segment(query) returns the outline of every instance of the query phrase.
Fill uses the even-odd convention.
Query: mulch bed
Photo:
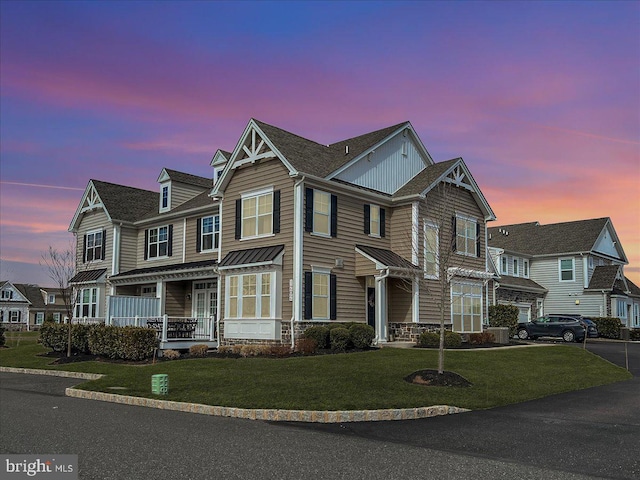
[[[440,375],[437,370],[426,369],[414,372],[403,379],[406,381],[413,384],[427,386],[454,387],[468,387],[473,384],[458,374],[449,371],[445,371]]]

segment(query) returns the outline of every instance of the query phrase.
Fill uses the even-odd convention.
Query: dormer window
[[[2,300],[11,300],[13,297],[13,291],[9,290],[3,290],[1,296]]]
[[[170,208],[170,184],[166,184],[161,187],[160,210],[160,212],[164,212],[169,210]]]

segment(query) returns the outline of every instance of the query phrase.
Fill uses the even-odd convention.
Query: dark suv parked
[[[596,323],[589,317],[585,317],[579,314],[552,314],[549,316],[569,317],[573,318],[581,322],[586,329],[588,338],[598,338],[599,336]]]
[[[566,342],[580,341],[584,340],[586,328],[580,320],[569,316],[551,315],[547,315],[525,323],[519,323],[517,333],[519,338],[523,340],[530,339],[535,339],[539,337],[560,337]]]

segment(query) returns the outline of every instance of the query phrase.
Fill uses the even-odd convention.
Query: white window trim
[[[244,240],[274,236],[273,227],[273,199],[274,187],[268,187],[263,189],[255,191],[247,192],[241,194],[241,214],[240,218],[241,222],[241,236],[240,240]],[[263,234],[258,234],[258,227],[259,223],[258,220],[259,217],[257,211],[258,201],[258,197],[271,194],[271,201],[272,205],[271,214],[272,219],[271,226],[271,231]],[[244,200],[256,197],[256,228],[254,234],[248,236],[244,230]]]
[[[20,323],[20,319],[21,313],[19,310],[9,310],[8,321],[10,323]]]
[[[472,257],[476,257],[477,226],[479,222],[477,219],[472,217],[458,214],[456,214],[456,253],[460,255],[468,256]],[[466,251],[466,240],[465,243],[465,250],[460,250],[460,243],[458,240],[461,236],[458,227],[457,223],[458,219],[466,222],[470,222],[474,224],[473,235],[473,243],[472,252]],[[462,236],[465,240],[469,237]]]
[[[440,249],[439,240],[439,228],[437,224],[428,221],[424,221],[423,228],[423,268],[424,278],[429,279],[439,279],[439,253]],[[427,252],[427,233],[428,229],[434,229],[436,234],[436,242],[434,255],[435,257],[435,275],[430,275],[426,273],[426,268],[427,264],[426,260]]]
[[[313,206],[312,210],[313,220],[313,228],[311,233],[312,235],[327,238],[331,238],[331,193],[318,189],[314,189],[313,198]],[[322,212],[316,212],[315,203],[318,197],[318,194],[322,194],[328,196],[328,213],[326,214],[327,218],[327,232],[316,231],[316,227],[317,228],[315,219],[316,213],[320,215],[326,215]]]
[[[35,323],[37,325],[42,325],[44,322],[44,312],[36,312]]]
[[[450,285],[450,303],[451,307],[450,316],[450,321],[453,329],[454,323],[454,314],[453,310],[454,292],[454,286],[463,286],[467,285],[480,288],[480,294],[464,295],[466,294],[459,295],[463,300],[466,298],[478,298],[480,301],[480,324],[482,329],[483,319],[484,305],[483,284],[478,282],[469,282],[459,281],[461,282],[452,281]],[[464,304],[463,302],[462,311],[462,326],[464,326]],[[463,331],[457,333],[476,333],[479,331]],[[473,314],[472,316],[472,327],[473,325]]]
[[[100,316],[100,310],[99,312],[100,302],[100,287],[84,287],[78,289],[78,293],[77,300],[75,306],[76,311],[74,312],[76,318],[82,318],[86,316],[82,314],[83,307],[86,305],[89,305],[89,307],[94,304],[91,300],[93,291],[92,293],[91,291],[95,289],[95,307],[96,306],[94,315],[87,315],[88,318],[96,318]],[[90,290],[90,295],[89,303],[83,303],[83,290]]]
[[[382,238],[380,233],[381,229],[381,214],[380,216],[381,208],[379,205],[373,204],[369,204],[369,236],[376,238]],[[373,212],[375,208],[377,212],[377,231],[374,232],[372,218],[373,220]]]
[[[100,242],[99,247],[101,251],[101,256],[105,256],[105,252],[102,252],[102,248],[104,241],[102,237],[105,233],[102,229],[94,229],[96,230],[87,231],[86,236],[86,243],[85,247],[84,258],[86,259],[86,263],[99,262],[103,260],[100,258],[96,258],[95,253],[96,246],[95,241],[95,235],[100,233]],[[94,236],[94,246],[90,248],[94,251],[93,252],[92,259],[90,259],[88,254],[89,250],[89,236]]]
[[[153,227],[147,229],[147,244],[144,246],[147,250],[147,261],[153,261],[159,259],[164,259],[169,257],[168,253],[169,249],[169,225],[161,225],[163,226]],[[160,247],[159,249],[160,244],[166,242],[167,246],[165,255],[161,255],[151,256],[150,246],[152,245],[151,238],[151,230],[157,230],[158,241],[154,242],[158,247],[155,253],[159,253]],[[161,242],[159,241],[160,235],[160,229],[166,228],[167,234],[166,232],[167,237],[166,241]]]
[[[530,274],[530,263],[528,259],[523,259],[522,272],[523,279],[524,278],[529,278]]]
[[[517,257],[512,257],[513,272],[513,276],[515,277],[519,277],[520,275],[520,269],[519,258]]]
[[[201,248],[200,253],[209,253],[218,251],[220,243],[220,215],[218,214],[203,216],[200,220],[201,224],[200,241],[200,246]],[[212,217],[213,232],[205,234],[204,229],[204,219]],[[212,235],[212,249],[207,249],[203,248],[205,235]],[[216,231],[216,217],[218,220],[218,228]],[[217,246],[216,248],[216,237],[217,239]]]
[[[171,183],[165,183],[167,184],[162,184],[160,190],[160,199],[159,212],[166,212],[170,210],[171,208]],[[165,208],[162,203],[163,201],[163,195],[165,187],[167,190],[167,205]]]
[[[317,321],[329,321],[331,316],[331,268],[327,267],[320,266],[316,266],[312,265],[312,300],[311,319]],[[327,317],[317,317],[313,315],[314,311],[313,306],[315,304],[315,300],[317,296],[313,293],[313,287],[315,280],[315,275],[322,275],[327,277],[327,297],[326,301],[327,305]]]
[[[225,319],[234,320],[273,320],[278,318],[277,305],[277,280],[278,276],[276,271],[257,271],[255,272],[249,272],[240,274],[226,275],[225,280]],[[251,275],[256,275],[256,293],[255,297],[256,301],[256,316],[250,317],[242,317],[242,306],[243,298],[242,291],[244,278]],[[270,277],[269,316],[265,317],[260,316],[262,309],[262,275],[269,275]],[[231,277],[238,278],[237,312],[239,316],[233,317],[230,316],[229,299],[229,291],[230,281]]]
[[[558,276],[559,282],[564,283],[568,283],[575,282],[576,280],[576,275],[575,258],[573,257],[564,257],[558,259]],[[563,273],[562,265],[562,261],[565,260],[571,260],[572,264],[572,278],[569,280],[563,280],[562,277],[562,271]],[[563,271],[567,271],[569,270],[565,270]]]
[[[508,256],[504,255],[500,255],[500,273],[506,275],[508,275],[508,264],[509,264],[508,260]]]

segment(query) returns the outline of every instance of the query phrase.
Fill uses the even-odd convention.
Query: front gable
[[[349,183],[389,194],[393,194],[427,166],[433,163],[430,157],[409,125],[369,148],[359,155],[346,165],[329,176]],[[345,156],[348,152],[349,146],[345,144]]]
[[[90,180],[86,188],[80,203],[77,208],[74,216],[68,230],[74,232],[78,230],[83,213],[92,212],[99,210],[103,210],[110,222],[111,218],[102,201],[92,180]]]
[[[0,289],[0,301],[4,302],[19,303],[26,303],[30,304],[31,302],[21,293],[19,289],[10,282],[6,281]]]
[[[611,222],[607,222],[593,247],[592,251],[595,253],[601,254],[621,261],[627,263],[626,256],[618,239],[615,231],[612,226]]]

